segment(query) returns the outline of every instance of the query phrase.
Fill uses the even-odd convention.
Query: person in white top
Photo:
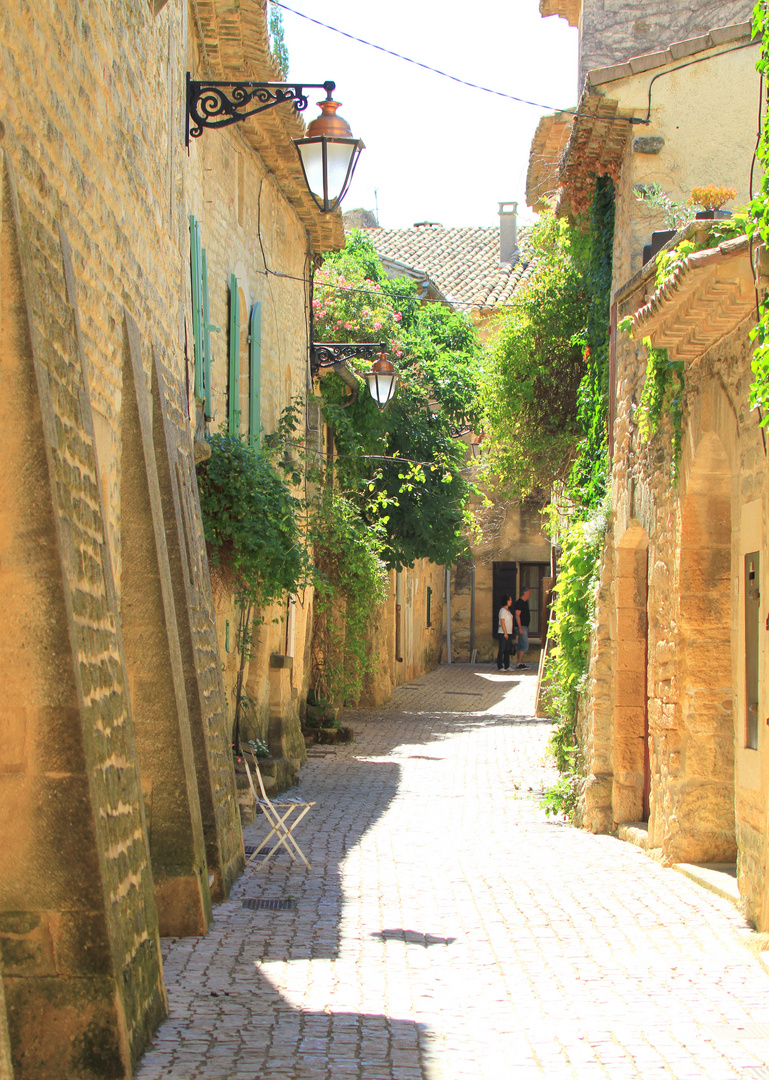
[[[501,605],[499,610],[498,629],[499,646],[497,660],[497,670],[508,670],[510,665],[510,655],[513,643],[514,622],[511,608],[513,597],[508,595],[501,598]]]

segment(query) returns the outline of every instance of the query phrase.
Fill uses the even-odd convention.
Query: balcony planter
[[[652,232],[651,243],[644,246],[643,251],[642,261],[644,265],[656,256],[656,255],[672,237],[676,235],[676,229],[670,230],[660,230]]]
[[[732,212],[727,210],[715,209],[697,211],[695,218],[699,220],[727,219],[732,217]]]

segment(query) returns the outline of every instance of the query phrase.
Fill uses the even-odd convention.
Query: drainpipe
[[[447,663],[452,665],[451,632],[451,599],[450,595],[451,579],[450,567],[446,567],[446,629],[447,651]]]
[[[475,563],[473,562],[471,568],[471,600],[470,623],[470,662],[472,665],[475,661],[476,646],[475,648]]]
[[[396,571],[396,588],[395,643],[395,658],[397,663],[403,663],[403,658],[401,655],[401,621],[402,599],[402,576],[401,571]]]

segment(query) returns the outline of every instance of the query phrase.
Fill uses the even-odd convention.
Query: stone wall
[[[753,6],[752,0],[705,0],[694,5],[687,0],[650,0],[641,8],[631,0],[581,0],[579,86],[583,84],[587,72],[656,52],[672,43],[694,38],[716,28],[751,20]]]

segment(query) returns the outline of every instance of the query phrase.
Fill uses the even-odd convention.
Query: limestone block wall
[[[651,0],[640,9],[632,0],[581,0],[581,10],[579,14],[580,44],[580,88],[588,71],[609,66],[636,57],[656,52],[672,43],[696,37],[714,28],[751,20],[753,6],[750,0],[704,0],[694,5],[684,0]],[[567,6],[570,0],[558,0],[556,14],[573,15]]]
[[[612,495],[613,512],[604,562],[598,614],[600,630],[593,643],[589,692],[580,720],[580,739],[586,751],[586,784],[581,824],[598,831],[611,831],[622,821],[648,819],[649,845],[665,862],[737,860],[740,887],[748,917],[760,926],[767,926],[767,887],[769,756],[765,727],[767,676],[764,643],[760,644],[758,747],[747,746],[745,555],[764,550],[769,508],[765,452],[757,415],[748,409],[752,318],[746,319],[684,369],[686,382],[683,445],[678,482],[671,478],[672,427],[668,417],[648,444],[641,441],[635,416],[643,384],[646,353],[642,344],[622,336],[617,349],[617,406]],[[619,314],[638,309],[653,286],[649,275],[623,294]],[[599,670],[594,657],[604,649],[612,661]],[[767,570],[761,565],[759,593]],[[763,609],[759,629],[765,634]]]
[[[404,568],[400,575],[400,587],[397,572],[391,571],[389,596],[378,612],[374,613],[372,620],[371,648],[378,651],[378,663],[366,680],[360,702],[361,706],[376,706],[387,701],[395,687],[433,669],[446,659],[445,648],[445,569],[426,560],[417,560],[413,568]],[[399,595],[401,611],[399,615],[396,609]],[[430,622],[428,626],[428,588]],[[395,631],[398,620],[401,628]]]
[[[244,139],[237,126],[221,132],[207,130],[202,138],[191,140],[187,208],[200,224],[202,246],[206,252],[211,323],[220,329],[212,334],[212,416],[205,426],[210,433],[226,430],[230,390],[229,369],[229,328],[232,274],[236,276],[239,293],[241,334],[240,384],[241,430],[246,435],[250,419],[252,431],[274,432],[283,408],[308,396],[308,381],[310,244],[305,228],[258,153]],[[281,602],[258,614],[254,645],[242,673],[243,691],[247,701],[241,731],[244,737],[265,739],[276,755],[290,758],[296,770],[306,757],[299,720],[307,694],[309,669],[305,662],[311,623],[312,589],[307,588],[292,603]],[[229,730],[234,720],[241,655],[238,647],[241,616],[229,577],[214,570],[213,577],[217,631]],[[248,417],[248,320],[255,304],[261,308],[261,365],[259,417]],[[196,49],[191,50],[192,68],[202,64]],[[187,275],[184,292],[189,298],[190,288]],[[189,239],[185,240],[189,260]]]
[[[185,152],[182,139],[187,41],[186,4],[166,4],[156,17],[146,0],[6,5],[0,15],[0,131],[3,154],[2,248],[3,366],[8,378],[0,436],[5,448],[3,550],[5,701],[0,726],[0,793],[4,825],[0,912],[10,1039],[16,1078],[127,1076],[165,1009],[157,932],[203,932],[210,917],[209,876],[215,895],[224,896],[243,859],[211,597],[192,456],[195,416],[187,389],[191,336],[185,332],[189,271]]]

